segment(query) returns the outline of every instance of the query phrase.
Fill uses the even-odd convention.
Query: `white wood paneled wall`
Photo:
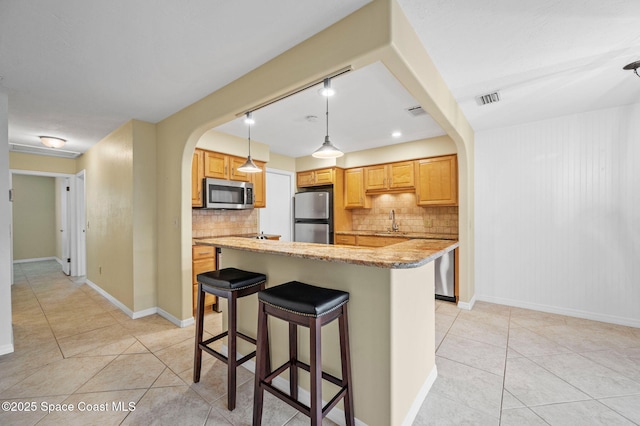
[[[511,127],[477,132],[475,139],[475,169],[476,299],[640,327],[640,103],[629,106],[594,111]]]

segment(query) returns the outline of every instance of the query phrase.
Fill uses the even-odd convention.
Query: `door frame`
[[[296,185],[296,176],[295,172],[288,171],[280,169],[268,168],[266,168],[266,173],[277,174],[289,177],[291,185],[290,188],[290,193],[291,197],[289,205],[289,215],[291,219],[289,226],[289,231],[292,242],[293,240],[294,231],[293,216],[293,205],[292,198],[295,193]],[[265,176],[265,192],[266,190],[267,180],[267,176]],[[268,197],[266,197],[267,201],[268,204]]]
[[[85,171],[83,170],[77,174],[72,174],[26,170],[10,169],[10,182],[12,182],[13,175],[25,175],[60,178],[68,178],[71,195],[67,197],[67,229],[71,232],[67,232],[68,236],[69,252],[71,260],[71,265],[70,272],[72,276],[78,276],[78,272],[82,272],[78,266],[78,259],[84,260],[84,271],[86,274],[86,243],[83,247],[79,247],[77,234],[80,226],[84,229],[84,219],[86,216],[86,206],[84,202],[84,190],[81,199],[79,199],[76,188],[80,186],[84,189],[86,185],[84,179]],[[13,269],[13,229],[11,235],[11,245],[10,249]],[[13,225],[13,209],[12,207],[11,218],[11,222]],[[82,179],[82,183],[78,185],[78,179]],[[78,223],[80,219],[83,223]],[[64,262],[65,258],[60,260]]]

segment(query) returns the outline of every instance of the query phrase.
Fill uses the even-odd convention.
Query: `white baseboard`
[[[0,346],[0,356],[3,355],[11,353],[13,353],[15,349],[13,344],[11,343],[12,344],[7,344]]]
[[[432,369],[413,402],[402,424],[408,426],[412,425],[428,393],[435,382],[437,378],[437,368],[435,364]]]
[[[117,307],[132,319],[136,319],[155,314],[157,314],[168,320],[177,326],[183,328],[191,325],[195,322],[193,317],[184,320],[180,320],[159,307],[154,307],[134,312],[114,297],[97,285],[88,279],[85,279],[84,282],[104,297],[110,302]]]
[[[457,304],[458,309],[472,310],[473,307],[476,301],[476,296],[474,293],[474,295],[469,302],[460,302],[460,300]]]
[[[341,426],[346,426],[344,411],[337,407],[335,407],[327,414],[326,418]],[[289,381],[279,375],[271,381],[273,386],[286,393],[289,394]],[[310,403],[310,392],[301,387],[298,387],[298,401],[308,406]],[[242,364],[243,367],[255,374],[255,363],[254,359],[252,359]],[[355,421],[356,426],[367,426],[367,424],[356,418]],[[224,355],[228,356],[228,347],[223,344],[221,350]],[[238,357],[244,356],[244,354],[238,353]],[[322,402],[323,406],[328,402],[323,400]]]
[[[477,300],[504,305],[545,312],[591,320],[633,327],[640,328],[640,320],[632,318],[621,317],[617,316],[573,309],[534,303],[517,300],[488,296],[479,295]]]
[[[152,308],[157,310],[157,314],[168,320],[177,326],[181,328],[187,327],[194,324],[195,322],[193,317],[188,318],[184,320],[180,320],[159,307],[155,308]]]
[[[61,262],[55,257],[43,257],[41,258],[36,258],[13,260],[13,263],[26,263],[43,261],[54,260]]]

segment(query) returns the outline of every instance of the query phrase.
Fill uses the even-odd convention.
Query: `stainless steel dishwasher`
[[[452,302],[456,302],[455,291],[455,261],[454,250],[452,250],[435,260],[435,298],[438,299]]]

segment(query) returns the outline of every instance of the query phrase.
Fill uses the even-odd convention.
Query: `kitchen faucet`
[[[390,217],[388,218],[392,220],[391,231],[395,232],[399,231],[399,227],[395,217],[395,210],[393,209],[391,209],[389,216]]]

